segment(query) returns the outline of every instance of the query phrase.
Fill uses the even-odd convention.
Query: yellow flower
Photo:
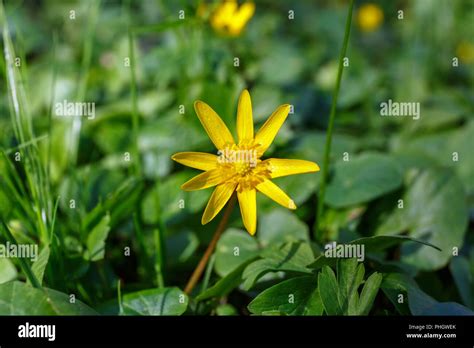
[[[459,58],[462,62],[467,64],[473,62],[474,62],[474,46],[472,43],[465,41],[461,41],[463,42],[459,43],[456,49],[456,53]]]
[[[295,203],[270,179],[284,176],[318,171],[320,167],[315,163],[303,160],[270,158],[265,160],[259,159],[270,146],[289,113],[290,105],[286,104],[279,106],[271,115],[254,136],[254,131],[251,100],[248,90],[244,90],[241,94],[238,102],[237,115],[237,127],[238,142],[236,143],[232,135],[223,121],[211,107],[202,101],[196,101],[194,107],[200,121],[218,151],[218,155],[196,152],[183,152],[172,155],[172,159],[184,165],[204,171],[182,185],[181,189],[189,191],[198,190],[216,186],[205,209],[202,219],[203,225],[212,220],[225,205],[236,190],[244,225],[251,235],[255,235],[257,217],[256,192],[259,191],[283,206],[290,209],[296,209]]]
[[[226,0],[220,4],[213,13],[210,20],[212,27],[219,32],[232,36],[238,36],[244,28],[253,15],[255,10],[255,4],[252,2],[245,2],[239,7],[236,0]]]
[[[357,16],[357,22],[362,31],[369,32],[373,31],[379,28],[383,20],[384,16],[382,11],[380,7],[372,3],[368,3],[361,6],[358,11]]]

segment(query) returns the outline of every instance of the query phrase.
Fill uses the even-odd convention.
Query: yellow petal
[[[240,209],[244,225],[248,232],[252,235],[254,235],[256,231],[257,212],[256,201],[256,189],[250,189],[248,190],[242,190],[242,192],[237,191],[238,201],[239,201]]]
[[[234,14],[237,8],[237,2],[234,0],[230,1],[226,1],[218,6],[214,12],[211,19],[211,25],[216,29],[221,29],[227,25],[231,21]]]
[[[210,187],[215,186],[226,180],[226,178],[220,169],[212,169],[194,177],[182,185],[181,188],[186,191],[191,191],[204,189]]]
[[[256,186],[257,190],[266,195],[273,200],[283,206],[290,209],[296,209],[296,206],[293,200],[290,199],[283,190],[282,190],[275,184],[269,180],[265,180],[265,181]]]
[[[241,142],[253,140],[254,134],[253,122],[252,111],[251,99],[248,91],[246,89],[241,93],[238,104],[237,117],[237,131],[239,142]]]
[[[216,188],[213,192],[209,200],[202,217],[201,223],[204,225],[211,221],[220,211],[225,205],[232,195],[235,189],[237,184],[231,182],[229,183],[225,183],[218,186]]]
[[[201,122],[209,137],[214,144],[218,150],[223,150],[227,147],[235,143],[232,135],[223,121],[211,107],[205,103],[201,101],[196,101],[194,104],[195,110]]]
[[[319,166],[315,163],[310,161],[294,159],[284,159],[270,158],[262,162],[264,163],[268,163],[270,172],[271,172],[270,177],[275,178],[289,175],[300,174],[305,173],[316,172],[320,170]]]
[[[290,105],[285,104],[278,107],[272,114],[259,130],[255,137],[255,143],[260,145],[258,149],[259,156],[264,153],[270,146],[279,130],[286,119],[290,110]]]
[[[193,168],[207,171],[216,168],[218,161],[218,157],[215,155],[206,153],[196,152],[181,152],[173,155],[171,158],[175,161],[186,166]]]
[[[229,32],[233,35],[239,35],[242,30],[253,15],[255,10],[255,4],[252,2],[246,2],[240,6],[233,16],[232,21],[229,22]]]

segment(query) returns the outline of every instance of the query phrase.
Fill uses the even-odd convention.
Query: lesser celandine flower
[[[458,44],[458,45],[456,49],[456,54],[463,63],[470,63],[474,62],[474,46],[471,42],[463,41]]]
[[[255,4],[252,2],[244,2],[240,7],[236,0],[226,0],[221,3],[212,14],[210,20],[212,27],[216,30],[227,35],[234,36],[238,36],[244,28],[253,15],[255,10]]]
[[[383,20],[383,12],[380,7],[372,3],[363,4],[359,9],[357,13],[357,23],[359,27],[362,31],[369,32],[374,31],[379,28]]]
[[[202,224],[206,224],[214,218],[225,205],[232,195],[236,191],[245,228],[251,235],[255,235],[257,218],[256,195],[257,190],[288,209],[296,209],[296,205],[271,179],[284,176],[303,173],[315,172],[320,169],[316,163],[303,160],[270,158],[262,161],[261,156],[270,146],[289,113],[290,105],[286,104],[279,106],[255,134],[254,133],[251,99],[248,91],[244,90],[240,95],[237,112],[237,129],[238,141],[236,141],[222,120],[210,106],[201,101],[196,101],[194,105],[198,117],[211,140],[218,150],[218,155],[196,152],[183,152],[173,155],[172,159],[184,165],[205,171],[183,184],[181,188],[189,191],[203,189],[216,186],[205,209],[202,219]]]

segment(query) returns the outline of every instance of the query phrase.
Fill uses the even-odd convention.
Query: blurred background
[[[44,278],[47,287],[74,294],[101,313],[116,313],[117,284],[120,278],[124,293],[147,289],[159,283],[154,273],[158,264],[167,285],[183,287],[210,239],[219,219],[203,227],[199,220],[212,190],[184,193],[179,186],[198,172],[170,161],[171,154],[182,151],[215,152],[193,109],[193,102],[199,98],[213,107],[235,135],[235,120],[238,95],[246,87],[251,93],[256,128],[283,102],[295,107],[266,156],[312,160],[322,166],[327,123],[349,1],[271,1],[239,2],[233,10],[223,11],[222,2],[149,0],[145,1],[86,0],[76,1],[3,1],[15,56],[17,83],[25,90],[22,121],[11,112],[7,76],[9,68],[2,58],[0,93],[0,147],[4,156],[0,158],[0,213],[19,242],[54,243]],[[331,156],[330,176],[321,236],[313,236],[320,173],[276,179],[299,208],[292,213],[263,197],[258,196],[258,229],[255,239],[244,232],[237,208],[216,250],[211,280],[222,278],[264,249],[292,241],[308,241],[316,254],[328,240],[347,241],[363,236],[404,233],[439,246],[443,251],[407,248],[380,257],[416,278],[420,287],[439,300],[452,300],[473,307],[474,246],[473,242],[474,174],[473,150],[474,128],[474,6],[470,0],[356,1],[349,44],[338,104]],[[262,289],[283,279],[280,273],[269,274],[255,290],[233,292],[222,312],[247,314],[246,304]],[[95,103],[94,119],[57,117],[53,107],[63,100]],[[380,117],[380,103],[388,100],[420,103],[420,117]],[[0,259],[0,283],[23,277],[12,260]],[[33,148],[27,166],[14,157],[25,148]],[[240,245],[243,257],[236,261],[227,251]],[[458,247],[462,266],[451,262],[454,247]],[[96,258],[90,253],[105,242],[105,254]],[[22,142],[18,137],[18,129],[31,127]],[[201,310],[206,314],[220,307],[216,304]],[[47,238],[52,224],[55,237]],[[240,6],[249,6],[245,12],[238,12]]]

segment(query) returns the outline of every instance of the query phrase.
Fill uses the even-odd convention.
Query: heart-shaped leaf
[[[179,289],[175,287],[169,288],[150,289],[124,295],[122,300],[123,314],[128,315],[181,315],[186,311],[188,303],[188,297]]]
[[[98,313],[77,299],[72,304],[69,295],[50,289],[44,288],[40,289],[34,288],[27,284],[18,281],[0,284],[0,315],[94,315]]]
[[[335,166],[335,173],[334,178],[328,183],[325,199],[325,203],[336,208],[340,208],[367,202],[372,200],[396,189],[402,185],[402,172],[396,161],[391,156],[375,153],[367,153],[350,160],[337,162]]]

